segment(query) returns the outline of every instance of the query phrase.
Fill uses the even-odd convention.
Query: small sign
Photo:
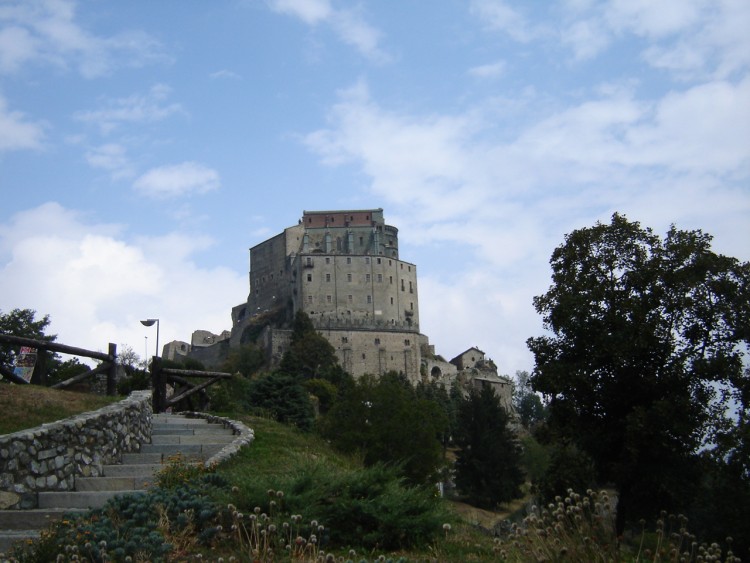
[[[15,360],[14,374],[23,379],[28,383],[29,383],[32,377],[37,358],[37,348],[25,347],[20,347],[20,351]]]

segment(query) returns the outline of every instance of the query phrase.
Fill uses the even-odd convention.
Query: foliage
[[[164,489],[172,489],[181,486],[185,486],[205,476],[212,475],[207,481],[215,484],[218,482],[225,484],[223,479],[216,479],[213,467],[207,467],[203,464],[199,463],[197,464],[188,460],[181,455],[178,454],[167,459],[166,465],[156,473],[154,481],[155,485]]]
[[[321,415],[328,412],[334,403],[337,397],[338,391],[337,387],[329,381],[324,379],[317,378],[304,381],[304,387],[309,393],[317,398]]]
[[[222,371],[234,374],[239,373],[249,379],[265,365],[265,356],[261,348],[254,344],[244,344],[238,347],[231,348],[227,359],[220,369]]]
[[[422,483],[433,482],[442,462],[442,457],[439,436],[446,426],[445,417],[436,403],[426,399],[418,399],[412,386],[403,377],[391,372],[377,378],[368,376],[360,378],[352,387],[342,390],[336,403],[320,423],[321,434],[337,448],[346,453],[358,453],[362,455],[365,465],[371,466],[380,463],[399,464],[410,483]]]
[[[169,557],[177,558],[201,545],[209,545],[217,533],[216,520],[219,510],[208,494],[215,487],[205,478],[192,481],[187,485],[181,485],[169,489],[155,488],[141,494],[122,495],[109,500],[103,508],[90,511],[80,516],[67,518],[56,524],[42,542],[19,551],[14,556],[21,561],[51,561],[56,557],[44,559],[50,553],[61,554],[63,560],[74,560],[81,559],[93,561],[115,560],[122,561],[128,556],[134,560],[164,561]]]
[[[521,464],[527,479],[536,484],[546,473],[550,464],[550,447],[539,443],[531,434],[526,434],[519,436],[521,444]]]
[[[252,381],[248,387],[247,400],[252,408],[270,413],[276,421],[292,424],[303,430],[311,430],[314,422],[314,411],[308,393],[298,380],[283,373],[272,373]]]
[[[280,371],[289,375],[307,379],[321,377],[325,377],[327,373],[337,368],[338,362],[333,346],[319,333],[315,329],[308,315],[302,311],[298,311],[294,319],[293,330],[289,350],[284,354],[280,366]]]
[[[549,447],[547,466],[543,474],[534,482],[537,493],[541,502],[546,503],[551,501],[557,496],[564,496],[569,487],[575,490],[587,490],[595,485],[596,477],[593,461],[586,453],[581,451],[573,443],[556,442]]]
[[[521,496],[520,487],[524,480],[520,465],[521,454],[516,437],[509,427],[509,417],[492,388],[486,385],[479,392],[472,390],[467,398],[460,406],[458,416],[458,429],[455,442],[459,450],[456,456],[456,475],[455,479],[457,487],[470,503],[481,508],[495,508],[499,503],[506,502]]]
[[[56,335],[46,335],[45,332],[51,322],[48,314],[40,319],[36,320],[36,311],[29,309],[20,309],[16,308],[7,313],[3,313],[0,309],[0,332],[20,337],[42,340],[53,341],[56,339]],[[15,357],[18,353],[19,345],[0,344],[0,365],[12,370]]]
[[[438,535],[442,525],[449,517],[439,499],[430,488],[408,486],[398,474],[395,468],[379,464],[372,467],[353,471],[326,471],[319,464],[308,464],[284,476],[276,476],[272,479],[250,478],[237,481],[231,497],[232,502],[240,512],[250,512],[257,506],[256,513],[290,515],[297,513],[305,520],[315,519],[326,523],[327,531],[324,537],[331,547],[361,546],[368,549],[392,549],[423,546]],[[284,491],[283,499],[267,494],[274,484]]]
[[[75,357],[74,357],[62,362],[53,362],[53,370],[47,376],[47,385],[51,386],[59,382],[61,382],[91,370],[90,366],[83,364]]]
[[[618,526],[663,508],[682,508],[698,475],[696,452],[729,423],[727,404],[733,392],[748,387],[742,372],[743,347],[749,342],[750,265],[710,251],[710,236],[699,231],[679,231],[673,225],[664,239],[615,213],[610,223],[573,231],[551,257],[553,285],[533,302],[551,335],[527,340],[537,362],[531,385],[549,398],[550,426],[593,458],[600,482],[613,482],[619,491]]]
[[[516,381],[513,390],[513,406],[521,424],[525,429],[530,430],[538,423],[545,419],[547,414],[546,409],[539,396],[532,390],[530,382],[530,374],[525,371],[517,371],[515,377]]]
[[[415,396],[419,399],[428,400],[438,406],[442,413],[444,425],[439,430],[439,439],[443,445],[444,451],[450,445],[456,432],[458,421],[458,412],[459,406],[463,398],[457,386],[451,386],[450,392],[446,390],[445,386],[434,381],[427,383],[420,381],[415,387]]]
[[[251,384],[251,380],[241,375],[234,374],[231,378],[222,380],[208,388],[208,392],[210,401],[210,407],[212,411],[222,413],[241,412],[245,413],[251,410],[252,407],[249,401],[249,391]]]

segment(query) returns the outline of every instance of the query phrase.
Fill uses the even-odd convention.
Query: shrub
[[[292,424],[303,430],[311,430],[314,420],[314,413],[312,403],[307,392],[297,379],[280,373],[273,373],[251,382],[248,388],[248,401],[254,409],[270,412],[275,420],[285,423]]]

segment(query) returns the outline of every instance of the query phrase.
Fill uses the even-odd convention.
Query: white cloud
[[[744,241],[750,239],[750,194],[740,187],[750,176],[750,147],[744,140],[750,127],[750,78],[736,83],[717,81],[674,92],[655,100],[638,99],[626,88],[603,88],[600,97],[553,110],[535,120],[519,124],[509,106],[505,115],[491,105],[474,107],[458,115],[413,115],[384,108],[372,100],[364,82],[344,91],[330,111],[328,127],[306,135],[303,142],[328,165],[355,164],[370,180],[371,193],[388,207],[389,222],[399,226],[402,241],[419,246],[421,254],[436,252],[431,272],[420,272],[421,328],[440,345],[459,343],[461,334],[481,334],[496,342],[484,344],[487,349],[507,348],[509,354],[521,358],[525,338],[539,331],[529,324],[534,317],[530,299],[547,288],[549,256],[568,231],[606,220],[616,210],[663,232],[672,222],[683,228],[701,228],[715,235],[722,252],[738,256],[748,255]],[[462,249],[459,261],[449,259],[453,247]],[[511,368],[529,368],[529,362]],[[445,251],[444,268],[439,257]]]
[[[472,0],[470,12],[481,19],[489,29],[500,31],[518,42],[527,43],[540,36],[543,32],[517,10],[510,6],[510,3],[504,0]]]
[[[89,149],[84,156],[90,166],[108,171],[115,180],[133,176],[134,170],[130,160],[127,155],[127,150],[122,145],[114,143],[109,143]]]
[[[240,79],[241,77],[240,75],[232,71],[225,69],[210,73],[209,77],[213,79]]]
[[[143,354],[145,335],[149,338],[150,354],[154,351],[155,332],[140,325],[139,318],[160,317],[160,344],[175,340],[189,340],[192,330],[204,329],[216,332],[231,328],[231,308],[246,297],[246,275],[223,268],[202,269],[195,266],[191,253],[211,246],[208,239],[177,233],[128,241],[122,237],[122,228],[112,225],[91,223],[76,213],[52,202],[14,215],[0,230],[0,310],[6,311],[17,307],[34,309],[41,315],[50,314],[52,322],[49,332],[58,334],[58,342],[87,349],[106,350],[108,342],[130,345],[138,354]]]
[[[468,73],[473,76],[480,78],[495,78],[503,75],[507,67],[507,63],[504,61],[497,61],[497,62],[473,67],[469,69]]]
[[[325,24],[329,25],[344,43],[354,46],[361,53],[372,60],[379,62],[387,61],[388,57],[379,46],[381,33],[375,28],[366,22],[358,9],[335,9],[329,0],[269,0],[269,6],[275,12],[298,18],[310,26]]]
[[[91,78],[107,74],[117,66],[137,66],[157,60],[166,60],[157,41],[146,33],[139,31],[127,31],[106,38],[90,34],[75,21],[75,2],[63,0],[31,0],[4,2],[0,10],[0,25],[6,24],[0,33],[0,71],[8,73],[16,71],[29,61],[45,62],[63,68],[74,65],[84,77]]]
[[[216,171],[201,164],[193,162],[184,162],[176,165],[167,165],[152,169],[138,178],[133,185],[134,189],[143,195],[157,199],[164,199],[197,194],[201,194],[218,189],[220,185],[219,175]]]
[[[163,84],[156,84],[145,94],[134,94],[130,96],[106,101],[106,109],[83,111],[78,112],[73,116],[79,121],[95,124],[105,134],[110,132],[123,123],[146,123],[160,121],[183,111],[182,106],[177,103],[165,103],[171,93],[171,89]]]
[[[31,149],[40,149],[45,136],[44,132],[43,124],[26,121],[23,113],[16,111],[9,111],[7,107],[7,103],[4,97],[0,94],[0,152],[12,150]]]

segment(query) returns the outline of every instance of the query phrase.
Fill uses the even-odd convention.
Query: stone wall
[[[151,426],[152,408],[150,391],[136,391],[124,400],[100,409],[34,428],[0,436],[0,508],[32,508],[36,506],[36,493],[43,491],[69,491],[73,489],[75,476],[99,476],[103,465],[120,463],[123,453],[139,451],[142,444],[151,442]]]

